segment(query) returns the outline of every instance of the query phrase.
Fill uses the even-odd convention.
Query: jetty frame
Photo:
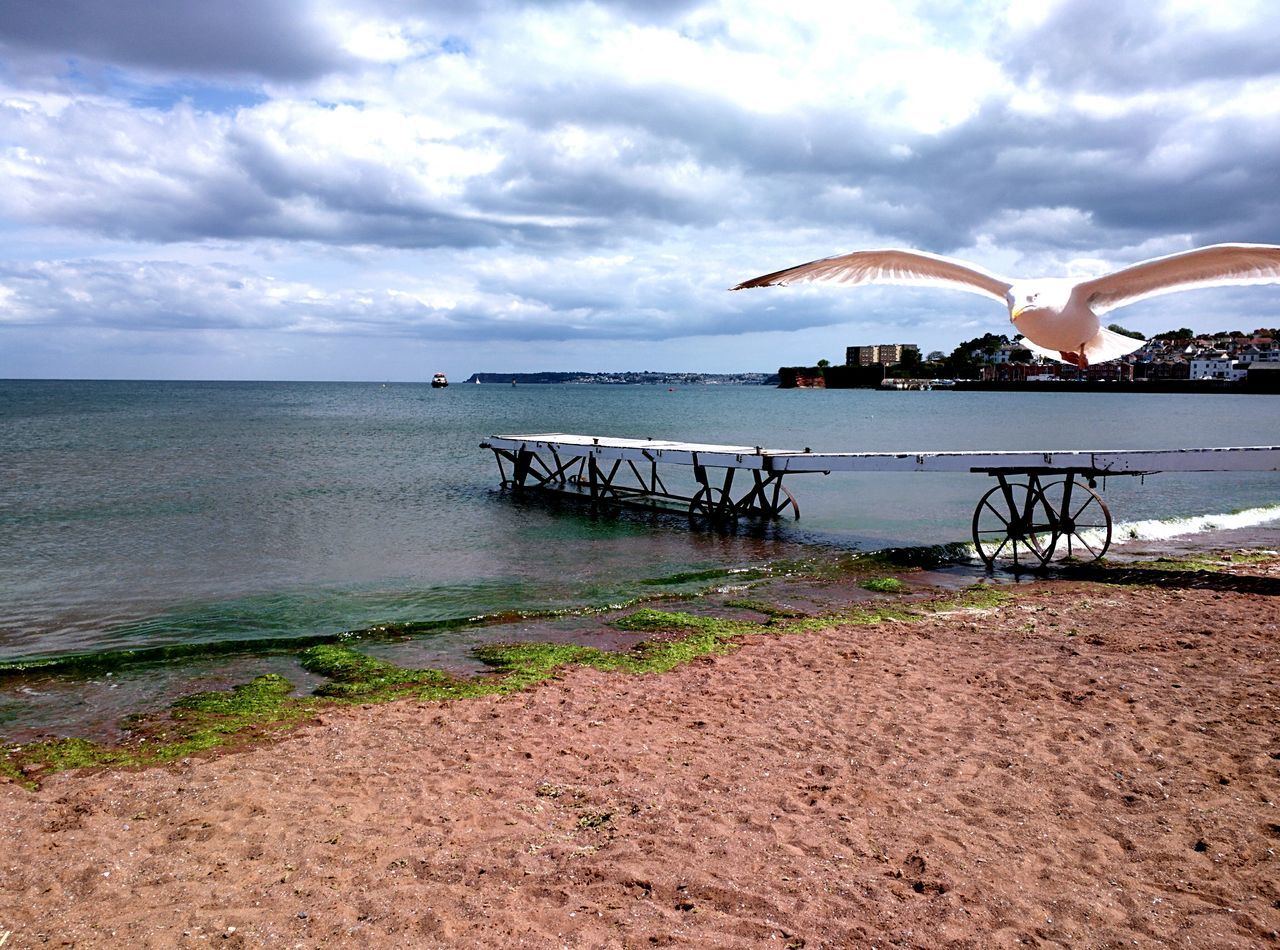
[[[544,489],[576,495],[596,504],[638,505],[688,511],[690,518],[724,522],[744,517],[766,518],[799,517],[799,504],[783,482],[784,476],[840,472],[963,472],[989,475],[997,481],[978,500],[972,519],[972,536],[978,557],[990,568],[999,560],[1010,560],[1017,566],[1041,567],[1054,560],[1097,560],[1111,544],[1113,523],[1110,510],[1097,488],[1098,480],[1113,476],[1144,476],[1164,472],[1280,472],[1280,446],[1257,446],[1132,450],[873,452],[820,452],[649,439],[636,439],[557,433],[492,435],[479,445],[495,454],[504,490]],[[684,491],[663,475],[663,465],[691,468],[694,487]]]

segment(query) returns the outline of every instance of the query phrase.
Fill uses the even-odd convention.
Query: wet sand
[[[1019,585],[1006,606],[792,636],[750,636],[738,650],[663,674],[631,677],[577,668],[523,694],[448,704],[413,702],[331,709],[281,742],[153,769],[54,774],[35,792],[0,784],[0,946],[725,947],[1259,947],[1280,937],[1280,562],[1238,564],[1219,574],[1131,570],[1112,584],[1060,579]]]

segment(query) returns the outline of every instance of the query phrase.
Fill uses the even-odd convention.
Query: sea
[[[461,385],[436,390],[422,383],[171,382],[0,380],[0,737],[18,742],[45,735],[100,735],[125,713],[161,707],[183,692],[224,687],[270,670],[284,673],[304,692],[311,685],[293,657],[306,644],[391,627],[432,644],[439,665],[465,667],[464,655],[505,615],[621,604],[653,591],[652,580],[894,548],[916,549],[940,560],[964,560],[974,505],[990,479],[967,474],[805,474],[788,479],[802,517],[733,528],[695,525],[682,515],[593,510],[581,504],[547,504],[502,489],[494,456],[479,444],[492,434],[558,432],[833,451],[1138,449],[1280,444],[1280,397],[1232,394],[803,390],[751,386]],[[1108,479],[1104,494],[1115,518],[1116,544],[1280,521],[1280,473],[1205,473]],[[58,669],[17,671],[37,661],[70,659]]]

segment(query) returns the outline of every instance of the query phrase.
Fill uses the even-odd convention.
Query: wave
[[[1254,527],[1280,520],[1280,504],[1248,508],[1235,512],[1116,523],[1113,527],[1113,545],[1143,541],[1159,541],[1181,536],[1217,531]]]

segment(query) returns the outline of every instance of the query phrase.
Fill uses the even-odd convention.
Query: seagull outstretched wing
[[[1213,286],[1280,283],[1280,245],[1221,244],[1174,254],[1141,262],[1104,276],[1081,282],[1076,288],[1096,314],[1100,314],[1145,298],[1172,292]]]
[[[859,251],[814,261],[761,276],[736,285],[732,290],[806,282],[828,282],[854,285],[872,283],[910,285],[943,286],[992,297],[1004,304],[1011,283],[970,263],[941,256],[899,249],[880,249]]]

